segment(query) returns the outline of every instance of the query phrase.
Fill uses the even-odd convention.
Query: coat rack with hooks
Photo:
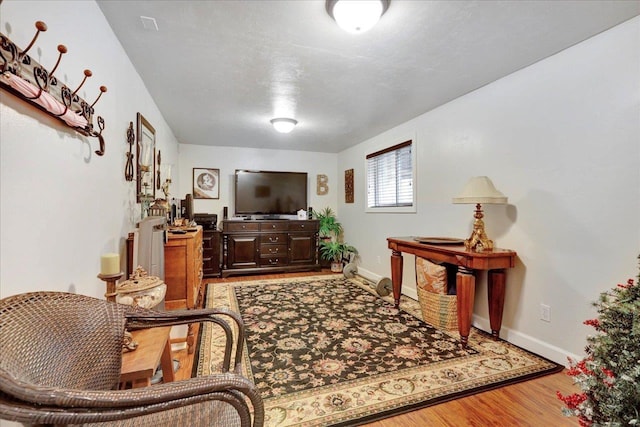
[[[104,86],[100,86],[100,92],[94,102],[90,104],[78,95],[78,91],[92,74],[91,70],[84,70],[84,78],[78,87],[72,90],[56,78],[54,74],[60,63],[63,55],[67,53],[67,48],[63,45],[58,45],[59,56],[53,68],[50,72],[27,54],[34,44],[40,33],[47,30],[46,24],[38,20],[35,25],[37,31],[29,45],[23,50],[19,49],[8,37],[0,32],[0,86],[52,116],[60,120],[84,136],[96,137],[99,141],[99,149],[94,152],[100,156],[104,155],[105,149],[105,144],[102,134],[105,125],[102,117],[98,115],[96,120],[99,131],[94,128],[93,123],[94,107],[102,95],[108,89]]]

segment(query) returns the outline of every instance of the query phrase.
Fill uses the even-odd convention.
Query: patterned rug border
[[[441,387],[431,391],[428,390],[408,396],[404,395],[371,405],[357,406],[345,409],[333,414],[324,414],[310,420],[303,417],[293,421],[285,415],[286,424],[269,424],[269,419],[275,418],[284,407],[293,408],[304,413],[305,406],[316,405],[323,399],[329,399],[333,396],[361,390],[363,394],[394,380],[401,372],[391,372],[376,375],[374,379],[368,380],[357,379],[286,394],[282,396],[265,399],[267,421],[264,425],[351,426],[363,424],[452,400],[561,371],[563,366],[503,340],[495,342],[490,334],[473,327],[469,339],[469,346],[479,352],[478,354],[465,356],[465,364],[471,365],[475,362],[481,364],[487,357],[487,352],[492,348],[504,347],[507,354],[519,353],[534,361],[536,365],[510,370],[509,374],[498,380],[487,382],[485,377],[474,380],[468,379],[461,384],[453,383],[448,387]],[[290,278],[249,280],[213,283],[209,285],[206,294],[206,307],[211,306],[212,301],[217,300],[216,306],[226,306],[238,312],[238,303],[234,289],[238,287],[273,284],[344,279],[342,274],[325,274]],[[200,328],[196,353],[198,358],[193,368],[194,376],[202,376],[215,371],[221,359],[221,351],[216,352],[212,337],[208,346],[203,341],[205,337],[205,328]],[[401,299],[401,309],[422,321],[422,314],[418,302],[403,295]],[[452,361],[433,362],[426,371],[434,374],[461,365],[457,359]],[[391,296],[379,297],[372,287],[352,278],[350,282],[391,304],[393,300]],[[253,378],[246,341],[243,353],[243,369],[248,378]],[[402,376],[426,376],[424,366],[409,368],[401,370]],[[440,331],[459,340],[458,331]]]

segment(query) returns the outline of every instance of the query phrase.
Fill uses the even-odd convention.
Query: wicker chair
[[[0,300],[0,418],[30,425],[78,425],[157,426],[262,426],[264,421],[263,402],[254,384],[240,374],[243,343],[243,325],[240,317],[228,309],[209,309],[160,312],[135,308],[77,294],[57,292],[37,292],[17,295]],[[224,363],[219,374],[127,390],[118,390],[125,327],[130,330],[192,323],[210,321],[222,325],[227,335]],[[240,329],[235,344],[229,319]],[[230,366],[232,353],[235,353],[234,366]]]

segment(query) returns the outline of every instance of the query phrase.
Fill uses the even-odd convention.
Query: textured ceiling
[[[640,1],[439,1],[393,0],[378,25],[367,33],[355,35],[342,31],[326,13],[324,0],[134,1],[97,0],[100,7],[180,143],[329,152],[338,152],[603,31],[640,14]],[[281,116],[296,118],[300,122],[291,134],[280,134],[274,131],[268,120]],[[145,29],[140,16],[155,18],[159,31]]]

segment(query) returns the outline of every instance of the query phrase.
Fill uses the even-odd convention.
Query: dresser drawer
[[[318,221],[292,221],[289,225],[289,230],[292,231],[307,231],[314,232],[318,230]]]
[[[264,244],[264,243],[260,245],[260,256],[285,256],[287,253],[287,244]]]
[[[285,253],[281,256],[261,256],[260,261],[260,266],[265,267],[282,266],[286,266],[288,263],[288,259]]]
[[[266,234],[261,234],[260,237],[260,243],[263,244],[286,244],[287,242],[287,234],[285,233],[268,233]]]
[[[232,232],[253,231],[260,231],[260,224],[256,222],[250,222],[236,221],[234,222],[225,222],[224,226],[226,231]]]
[[[287,231],[288,229],[289,222],[287,221],[265,221],[259,223],[261,232],[278,231]]]

